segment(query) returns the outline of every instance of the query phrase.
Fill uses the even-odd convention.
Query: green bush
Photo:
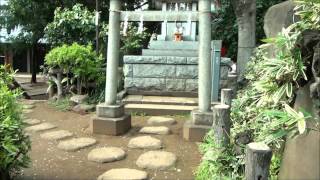
[[[87,80],[97,80],[101,76],[102,58],[97,56],[93,50],[91,45],[83,46],[76,43],[71,44],[73,45],[65,45],[58,47],[54,48],[46,55],[45,60],[45,65],[51,68],[58,68],[63,70],[64,72],[71,73],[76,77],[84,78]]]
[[[7,179],[6,175],[7,175],[17,170],[22,167],[26,167],[29,162],[29,158],[27,154],[30,149],[30,141],[28,136],[26,136],[23,130],[25,124],[22,122],[21,113],[22,109],[17,102],[17,100],[20,95],[20,91],[10,91],[8,87],[8,83],[10,83],[10,78],[2,78],[5,77],[11,77],[13,74],[7,71],[3,65],[0,68],[0,125],[0,179]]]

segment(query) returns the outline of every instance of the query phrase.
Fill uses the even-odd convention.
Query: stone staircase
[[[198,102],[197,98],[189,97],[178,97],[158,96],[154,96],[134,95],[129,95],[123,99],[123,101],[126,105],[125,106],[127,113],[145,113],[149,115],[167,115],[184,114],[188,114],[194,109],[197,107]]]

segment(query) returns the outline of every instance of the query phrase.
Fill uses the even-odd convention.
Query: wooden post
[[[218,105],[214,106],[213,111],[213,117],[214,123],[213,121],[213,126],[215,137],[218,142],[220,142],[221,146],[225,146],[229,144],[230,140],[229,135],[230,137],[230,129],[231,125],[230,116],[230,106],[222,104],[220,105]]]
[[[231,89],[222,89],[221,92],[221,103],[227,105],[231,106],[232,101],[233,97],[233,90]]]
[[[272,152],[271,150],[266,144],[262,143],[251,143],[247,145],[246,150],[245,174],[246,180],[268,180],[269,174],[269,170],[272,156]]]

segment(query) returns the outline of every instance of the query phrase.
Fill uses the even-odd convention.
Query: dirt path
[[[150,117],[144,116],[134,116],[132,119],[133,128],[127,135],[115,137],[113,136],[95,135],[91,135],[88,130],[90,115],[83,116],[70,112],[62,112],[58,111],[53,108],[48,106],[46,102],[39,102],[30,114],[26,114],[28,118],[34,118],[59,126],[55,130],[67,130],[75,134],[74,137],[92,137],[98,141],[97,145],[75,152],[65,152],[57,148],[58,142],[52,142],[40,138],[40,133],[31,133],[32,145],[32,149],[30,155],[32,162],[29,168],[23,170],[21,175],[16,179],[21,180],[84,180],[94,180],[100,175],[109,170],[115,168],[126,168],[139,169],[135,163],[139,156],[149,150],[143,150],[129,149],[127,146],[130,139],[142,135],[137,132],[140,128],[146,125],[146,120]],[[194,179],[193,173],[200,161],[200,155],[198,151],[198,147],[196,143],[188,142],[184,141],[182,137],[182,126],[186,117],[174,117],[179,122],[175,125],[171,126],[172,134],[168,135],[151,135],[162,140],[165,146],[163,150],[176,154],[178,158],[176,168],[165,171],[152,171],[146,170],[149,175],[149,179],[153,179],[164,180],[162,179],[183,180]],[[87,155],[95,147],[114,146],[122,148],[127,152],[127,157],[123,160],[111,163],[101,164],[87,161]],[[49,130],[49,132],[54,130]]]

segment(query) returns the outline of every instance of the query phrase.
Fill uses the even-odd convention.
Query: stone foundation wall
[[[197,93],[198,87],[198,57],[181,57],[159,56],[124,56],[124,71],[125,81],[124,85],[128,92],[133,91],[156,92],[160,92],[163,94],[167,92],[170,93],[178,92],[191,93]],[[227,82],[228,76],[228,69],[232,62],[228,58],[222,59],[221,68],[221,86],[225,87]]]

